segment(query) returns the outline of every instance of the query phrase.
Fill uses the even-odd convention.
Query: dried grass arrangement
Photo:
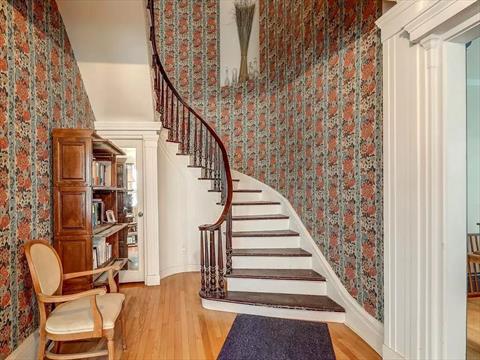
[[[250,38],[255,10],[255,0],[235,0],[235,17],[236,21],[241,53],[241,58],[239,75],[238,82],[240,83],[248,80],[249,78],[247,62],[247,57]]]

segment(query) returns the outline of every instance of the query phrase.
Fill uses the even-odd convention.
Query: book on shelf
[[[101,224],[105,222],[104,215],[105,217],[104,205],[103,201],[100,199],[92,199],[92,227],[94,228]]]
[[[111,259],[113,254],[112,251],[112,244],[106,242],[106,237],[101,237],[103,238],[98,238],[94,240],[93,249],[93,257],[94,261],[93,265],[94,269],[95,269],[104,264]]]
[[[92,161],[92,186],[99,186],[108,187],[112,185],[111,177],[111,163],[107,161]]]

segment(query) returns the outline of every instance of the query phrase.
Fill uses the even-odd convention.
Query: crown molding
[[[140,122],[135,121],[128,122],[124,121],[120,122],[109,121],[105,121],[101,122],[97,121],[94,124],[95,130],[99,131],[118,132],[132,132],[130,131],[139,132],[157,132],[161,130],[162,126],[161,122],[148,121]]]
[[[458,0],[454,1],[434,0],[401,0],[381,17],[376,22],[377,26],[381,29],[382,33],[381,37],[384,42],[400,32],[405,32],[412,43],[417,43],[424,37],[434,32],[441,36],[445,31],[441,26],[451,20],[469,7],[475,12],[475,5],[480,6],[479,0]],[[471,17],[470,13],[466,17]],[[462,21],[461,16],[458,21]]]

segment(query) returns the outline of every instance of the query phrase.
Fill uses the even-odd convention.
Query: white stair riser
[[[251,249],[268,248],[296,248],[300,247],[300,236],[294,237],[232,237],[232,247],[235,249],[246,249],[253,248]]]
[[[227,287],[229,291],[259,292],[266,293],[300,294],[307,295],[327,295],[326,282],[324,281],[313,281],[291,280],[263,279],[241,278],[227,278]]]
[[[311,269],[311,257],[298,257],[278,256],[280,257],[272,256],[232,256],[232,267],[240,269],[242,268],[247,269]]]
[[[257,231],[278,230],[289,230],[289,219],[269,219],[267,220],[233,220],[233,231]]]
[[[235,190],[239,189],[239,183],[241,182],[233,181],[233,189]]]
[[[281,212],[281,205],[233,205],[233,216],[240,215],[257,215],[278,214]]]
[[[262,193],[254,192],[234,192],[233,195],[233,200],[234,202],[253,201],[257,201],[261,200],[262,197]]]
[[[277,308],[273,307],[232,303],[212,300],[202,299],[202,306],[207,309],[219,311],[238,313],[281,318],[302,320],[309,321],[330,322],[345,323],[345,313],[339,312],[317,311],[294,309]]]

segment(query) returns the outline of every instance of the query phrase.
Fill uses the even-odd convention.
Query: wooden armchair
[[[480,234],[468,234],[467,240],[467,271],[468,293],[468,297],[476,297],[480,296]]]
[[[121,319],[123,349],[126,350],[124,316],[122,312],[125,296],[117,292],[117,287],[113,277],[113,271],[117,270],[112,266],[83,272],[64,274],[60,259],[54,248],[44,241],[36,240],[26,244],[25,251],[39,307],[40,319],[40,337],[38,351],[38,359],[44,359],[45,356],[50,359],[66,360],[101,356],[108,355],[109,360],[114,360],[114,331],[117,318]],[[107,338],[107,349],[74,354],[61,354],[45,351],[46,341],[51,340],[57,342],[80,340],[91,338]],[[91,275],[108,271],[110,292],[108,294],[105,288],[97,288],[70,295],[62,295],[62,286],[64,280]],[[49,312],[47,304],[55,304],[55,308]]]

